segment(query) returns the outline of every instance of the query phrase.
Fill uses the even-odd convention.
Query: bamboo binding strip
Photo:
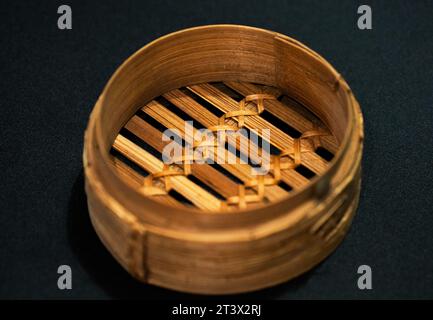
[[[143,282],[186,292],[213,294],[239,293],[271,286],[288,280],[312,268],[334,250],[346,234],[356,209],[360,190],[360,177],[363,134],[363,122],[359,106],[346,82],[323,58],[299,42],[281,34],[251,27],[231,25],[213,25],[179,31],[160,38],[145,46],[124,62],[109,81],[92,111],[86,131],[83,156],[90,216],[97,234],[119,263],[135,277]],[[256,144],[259,154],[249,154],[248,163],[241,163],[240,158],[248,141],[241,139],[223,141],[226,154],[217,153],[218,141],[205,145],[191,139],[201,128],[206,128],[215,136],[242,129],[250,135],[257,132]],[[184,148],[176,163],[163,163],[161,154],[169,142],[161,138],[166,129],[176,130]],[[198,163],[186,151],[199,149],[216,161],[231,152],[234,162]],[[260,156],[267,152],[270,159],[268,173],[256,176],[252,169]],[[268,152],[257,141],[267,141],[271,147]],[[191,130],[185,129],[185,121],[194,121]],[[269,137],[262,133],[269,129]]]

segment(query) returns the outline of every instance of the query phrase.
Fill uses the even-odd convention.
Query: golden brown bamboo
[[[312,129],[314,126],[313,122],[304,115],[298,113],[293,107],[291,108],[276,100],[269,100],[266,110],[283,121],[290,125],[301,133]],[[245,96],[261,91],[256,85],[250,83],[240,82],[227,82],[224,84]],[[330,134],[320,138],[321,142],[326,149],[335,154],[337,150],[338,146],[337,142],[333,136]],[[329,131],[323,124],[317,123],[318,128],[324,131]]]
[[[179,129],[183,136],[187,134],[184,129],[184,121],[157,102],[152,100],[149,104],[142,108],[142,111],[151,116],[166,127]],[[235,165],[224,163],[224,159],[220,159],[220,155],[211,148],[208,152],[213,155],[214,159],[222,161],[221,166],[229,172],[237,177],[242,181],[247,182],[255,178],[251,172],[251,167],[247,164],[240,163]],[[271,201],[277,201],[286,195],[286,191],[277,185],[265,186],[265,196]],[[197,131],[194,129],[193,134]],[[191,139],[194,137],[186,137]]]
[[[192,174],[195,175],[205,183],[225,197],[229,197],[235,195],[238,190],[237,184],[211,166],[206,164],[201,165],[196,163],[191,163]],[[166,144],[162,139],[162,133],[158,130],[137,116],[134,116],[125,126],[127,129],[138,137],[145,141],[151,146],[161,153],[162,153],[163,149]]]
[[[207,127],[211,127],[218,124],[218,118],[198,103],[184,93],[179,90],[173,90],[163,95],[165,98],[195,119]],[[294,189],[297,189],[301,188],[308,183],[308,179],[307,179],[295,171],[282,171],[282,181],[283,181]],[[241,150],[245,147],[241,146],[244,140],[237,139],[235,146],[237,150]],[[231,125],[235,125],[235,121],[230,119],[225,124]],[[267,152],[260,148],[259,148],[260,152]],[[231,140],[228,144],[232,144]],[[252,158],[256,161],[258,159]]]
[[[182,175],[171,177],[170,179],[174,189],[189,199],[200,208],[216,211],[220,210],[221,206],[221,202],[216,198],[187,179],[187,177]],[[163,169],[163,163],[146,151],[142,149],[121,135],[118,135],[113,145],[113,148],[151,173],[161,172]]]
[[[132,187],[136,189],[140,188],[143,184],[144,177],[138,174],[138,173],[123,162],[113,156],[113,164],[118,172]],[[159,202],[168,204],[175,207],[181,207],[185,205],[177,201],[171,197],[167,195],[154,195],[154,199]]]
[[[349,229],[359,200],[361,163],[363,143],[363,122],[359,105],[346,82],[325,59],[298,41],[271,31],[238,25],[214,25],[187,29],[160,38],[142,48],[122,64],[105,87],[91,114],[85,136],[83,160],[90,217],[99,237],[118,262],[136,278],[143,282],[186,292],[213,294],[239,293],[268,287],[291,279],[313,267],[328,256],[340,243]],[[160,152],[164,146],[157,136],[160,131],[133,115],[140,109],[162,125],[171,128],[184,128],[182,119],[153,99],[162,95],[177,107],[209,128],[219,122],[215,115],[179,89],[187,87],[224,113],[239,110],[240,104],[230,96],[230,90],[214,82],[221,82],[243,95],[260,94],[259,89],[277,96],[282,94],[300,103],[296,107],[274,100],[265,100],[265,109],[303,134],[311,133],[301,139],[301,164],[317,174],[310,181],[291,168],[282,170],[281,180],[295,188],[289,194],[276,183],[265,187],[265,201],[225,210],[225,203],[186,177],[181,166],[167,167],[153,155],[118,133],[124,127]],[[191,173],[224,196],[230,198],[234,194],[240,198],[260,193],[257,185],[245,195],[236,192],[236,185],[205,166],[199,167],[194,164]],[[258,115],[244,116],[246,127],[250,129],[272,129],[271,142],[294,157],[298,141]],[[303,105],[323,122],[318,124],[320,130],[327,130],[333,135],[320,137],[320,143],[335,155],[330,163],[315,153],[311,127],[314,120],[297,108]],[[142,177],[109,153],[112,147],[154,176],[171,170],[174,175],[142,181]],[[168,185],[194,204],[195,208],[176,201],[163,192],[153,196],[143,191],[149,181],[159,190],[165,191]],[[223,165],[223,168],[247,184],[252,178],[249,165]],[[239,125],[239,118],[229,116],[225,124]],[[248,103],[246,110],[255,109],[254,102]]]
[[[237,102],[214,87],[208,84],[201,84],[199,85],[194,85],[187,88],[192,91],[222,111],[226,112],[238,110],[238,106]],[[284,150],[293,148],[293,138],[289,136],[269,122],[258,116],[252,116],[245,119],[245,126],[250,129],[269,129],[271,134],[271,139],[270,143],[276,146],[281,150]],[[317,155],[311,152],[305,152],[303,155],[303,163],[314,172],[320,174],[326,169],[327,165],[326,161],[321,158]],[[311,147],[308,142],[302,141],[300,146],[306,151],[311,151]]]

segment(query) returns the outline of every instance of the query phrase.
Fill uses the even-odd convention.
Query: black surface
[[[433,298],[433,200],[433,1],[390,1],[370,2],[373,12],[373,31],[360,31],[356,26],[357,8],[363,1],[157,1],[2,1],[0,5],[1,38],[0,43],[1,69],[0,101],[1,111],[0,265],[0,298],[182,298],[196,297],[137,283],[121,268],[101,245],[90,224],[85,201],[81,158],[83,135],[89,114],[106,81],[120,63],[136,50],[157,37],[182,28],[213,23],[235,23],[267,28],[296,38],[323,55],[344,75],[360,103],[364,114],[366,135],[363,168],[363,185],[358,213],[348,236],[334,254],[312,271],[291,282],[269,289],[238,297],[283,299],[288,298]],[[57,29],[57,6],[68,3],[73,9],[73,29],[65,32]],[[366,263],[373,268],[373,291],[357,290],[357,267]],[[65,292],[57,289],[57,267],[61,264],[71,265],[73,272],[73,289]]]

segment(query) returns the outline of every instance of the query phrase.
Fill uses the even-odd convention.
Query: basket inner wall
[[[175,33],[162,38],[140,50],[125,62],[113,76],[105,89],[101,100],[100,127],[102,135],[102,147],[108,152],[118,132],[144,103],[171,90],[193,84],[221,81],[234,81],[258,83],[280,88],[284,92],[300,101],[325,122],[340,143],[343,139],[348,119],[347,111],[349,108],[344,90],[335,87],[337,75],[333,69],[318,58],[316,54],[305,48],[301,44],[289,42],[276,33],[254,28],[241,29],[231,26],[218,26],[220,27],[193,29],[189,31],[187,36]]]
[[[282,198],[294,190],[302,189],[314,175],[320,175],[325,171],[343,138],[347,124],[347,100],[342,88],[335,87],[335,72],[322,65],[316,56],[297,43],[288,42],[275,33],[262,30],[225,27],[211,29],[197,29],[189,31],[188,37],[177,34],[173,34],[147,46],[131,57],[113,76],[100,99],[99,128],[102,149],[107,151],[107,165],[115,168],[118,173],[137,189],[143,184],[143,179],[150,171],[160,171],[157,167],[152,169],[142,163],[139,168],[124,158],[108,155],[113,146],[118,155],[123,152],[116,145],[120,134],[127,132],[136,138],[140,136],[136,131],[146,132],[143,140],[149,150],[153,149],[154,157],[158,152],[157,140],[150,143],[153,138],[141,126],[146,118],[160,119],[150,124],[152,128],[160,131],[167,119],[164,114],[157,114],[166,107],[154,98],[160,96],[178,109],[183,107],[166,98],[176,90],[197,96],[206,103],[203,107],[209,112],[210,105],[222,112],[229,112],[223,108],[238,107],[239,101],[223,90],[229,89],[242,97],[268,90],[275,95],[276,100],[265,104],[289,104],[301,106],[298,118],[283,119],[290,108],[274,108],[272,113],[265,108],[263,115],[286,124],[279,127],[280,136],[275,154],[291,148],[293,154],[293,141],[307,131],[321,128],[327,135],[300,140],[302,163],[298,163],[293,170],[285,170],[278,183],[265,184],[263,188],[272,191],[260,190],[260,201],[243,201],[232,199],[241,193],[238,185],[246,184],[247,177],[216,169],[209,171],[215,174],[205,181],[202,175],[195,184],[205,183],[199,187],[204,190],[199,196],[193,189],[186,193],[183,187],[167,188],[163,179],[154,179],[151,185],[165,190],[167,194],[155,195],[151,197],[176,206],[193,206],[212,211],[222,211],[220,203],[229,200],[240,207],[262,205]],[[209,94],[202,86],[216,87],[217,95],[221,92],[234,101],[232,105],[209,100]],[[245,198],[258,192],[256,185],[243,191]],[[199,116],[190,114],[192,119],[205,121]],[[190,180],[198,177],[187,174],[184,178]],[[239,121],[234,116],[231,121]],[[260,90],[250,90],[255,87]],[[154,112],[153,116],[147,112]]]

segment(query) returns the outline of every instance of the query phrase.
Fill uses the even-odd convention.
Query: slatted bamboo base
[[[281,90],[272,87],[242,82],[228,82],[224,83],[200,84],[173,90],[153,100],[141,108],[127,123],[117,137],[113,145],[113,164],[123,179],[132,187],[160,202],[178,207],[183,206],[221,212],[261,206],[283,199],[293,190],[298,190],[306,186],[311,178],[325,171],[338,148],[338,142],[321,120],[296,101],[282,94]],[[269,128],[273,152],[268,157],[274,161],[279,160],[280,177],[275,179],[275,167],[263,178],[263,191],[260,195],[258,185],[261,177],[253,174],[250,164],[242,164],[239,155],[234,163],[229,164],[224,161],[217,162],[217,151],[214,146],[206,147],[212,154],[213,163],[209,164],[192,163],[190,170],[186,170],[184,162],[170,167],[169,185],[165,183],[166,175],[156,178],[152,176],[167,172],[168,167],[164,172],[161,153],[169,142],[162,141],[163,131],[169,128],[179,131],[182,139],[187,139],[194,131],[186,132],[184,122],[191,121],[205,128],[216,127],[226,114],[237,110],[242,101],[257,94],[266,95],[261,113],[245,116],[243,129],[252,130]],[[289,156],[295,142],[300,144],[299,163],[295,164]],[[224,124],[235,130],[240,128],[238,117],[224,118]],[[235,141],[227,139],[240,153],[244,141],[237,137]],[[252,100],[244,109],[257,113],[257,105]],[[243,200],[238,196],[243,193]],[[286,150],[288,155],[282,157]]]
[[[110,80],[92,112],[85,138],[84,160],[88,201],[92,222],[102,241],[124,268],[141,281],[182,291],[213,294],[245,292],[277,284],[301,274],[325,258],[343,238],[353,217],[359,196],[363,127],[359,106],[345,81],[323,58],[295,40],[273,32],[248,27],[223,25],[189,29],[163,37],[143,48],[124,63]],[[236,163],[226,163],[214,144],[207,147],[207,155],[218,163],[186,163],[186,147],[178,164],[164,164],[161,154],[170,141],[164,141],[163,132],[167,129],[177,130],[178,137],[188,142],[200,128],[209,128],[215,135],[222,131],[244,129],[250,139],[252,132],[258,131],[259,141],[269,140],[271,147],[269,151],[270,167],[265,175],[254,175],[252,168],[266,150],[259,149],[259,155],[250,154],[247,163],[241,163],[240,157],[248,140],[226,140],[225,150],[231,150]],[[192,130],[185,129],[185,120],[195,122]],[[261,133],[267,129],[270,133],[270,139]],[[196,144],[188,146],[196,150]]]

